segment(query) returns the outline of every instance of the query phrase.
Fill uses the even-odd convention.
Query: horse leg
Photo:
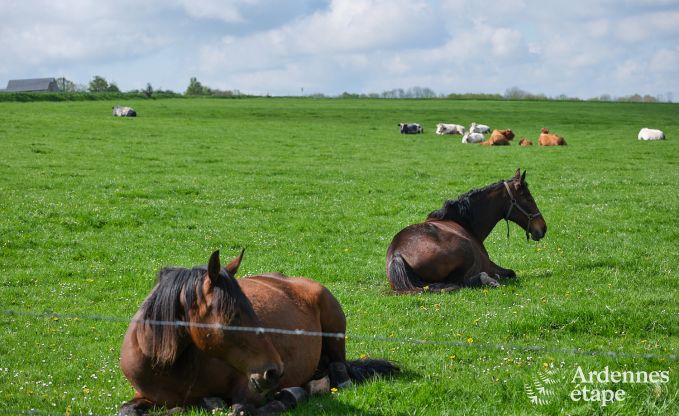
[[[431,283],[424,287],[422,291],[439,292],[449,292],[461,289],[461,285],[454,283],[447,283]]]
[[[485,272],[481,272],[474,275],[469,276],[465,276],[464,281],[465,285],[471,287],[476,287],[485,286],[496,287],[500,286],[499,282],[495,279],[491,277]]]
[[[351,379],[346,366],[346,346],[344,336],[334,337],[325,336],[322,341],[321,359],[319,365],[328,371],[331,385],[339,388],[348,387],[352,385]],[[346,334],[346,318],[340,304],[327,288],[323,288],[319,296],[318,303],[320,311],[320,318],[322,331],[328,333]]]
[[[489,260],[493,269],[492,274],[494,274],[497,279],[505,279],[516,278],[516,273],[511,269],[507,269],[500,266],[499,266],[492,261]]]
[[[257,415],[270,415],[282,413],[295,408],[299,404],[307,400],[308,398],[308,393],[303,387],[289,387],[279,391],[274,395],[274,399],[257,409],[255,413]]]
[[[118,412],[117,416],[143,416],[148,414],[148,410],[154,407],[154,403],[147,399],[140,396],[136,395],[133,399],[129,401],[124,403],[120,408]]]

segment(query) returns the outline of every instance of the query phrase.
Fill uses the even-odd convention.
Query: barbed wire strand
[[[193,327],[219,329],[224,331],[241,332],[252,332],[258,334],[273,334],[299,336],[322,337],[391,343],[418,345],[433,345],[466,348],[505,350],[541,353],[548,353],[636,359],[655,360],[666,360],[675,361],[679,358],[678,354],[632,353],[620,351],[592,350],[586,350],[579,348],[551,347],[505,343],[484,343],[448,340],[435,340],[374,335],[365,335],[328,332],[309,331],[300,329],[292,329],[257,327],[233,326],[218,324],[195,323],[183,321],[167,321],[132,319],[101,315],[87,315],[51,312],[39,312],[8,310],[1,310],[1,314],[9,316],[20,316],[36,318],[50,318],[98,321],[125,323],[141,323],[149,325]]]

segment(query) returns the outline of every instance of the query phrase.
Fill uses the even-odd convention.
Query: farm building
[[[26,79],[12,80],[8,81],[7,88],[3,91],[10,92],[42,92],[40,91],[50,92],[59,91],[59,89],[55,78],[38,78],[36,79]]]

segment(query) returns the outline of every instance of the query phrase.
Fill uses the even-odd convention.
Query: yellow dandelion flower
[[[471,336],[469,337],[468,337],[466,341],[470,344],[474,342],[474,340]]]
[[[330,390],[331,394],[332,392],[333,394],[338,392],[338,389],[334,387],[333,386]]]

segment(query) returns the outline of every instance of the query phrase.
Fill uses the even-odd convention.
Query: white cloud
[[[516,53],[521,46],[522,38],[520,32],[514,29],[500,28],[495,30],[490,39],[492,45],[493,53],[499,57],[509,57]]]
[[[679,45],[673,49],[660,49],[652,57],[648,66],[650,71],[658,73],[676,73],[677,69],[679,66]]]
[[[226,2],[219,0],[178,0],[179,4],[187,13],[191,17],[202,19],[214,19],[229,23],[240,23],[246,20],[241,12],[241,7],[255,5],[260,2],[256,0],[231,0]]]
[[[590,91],[620,95],[636,89],[639,93],[665,93],[672,89],[679,98],[679,53],[676,40],[679,36],[679,6],[677,1],[656,1],[574,0],[554,3],[535,0],[289,0],[282,2],[263,0],[119,0],[115,2],[25,0],[17,1],[0,0],[0,87],[6,79],[33,76],[68,75],[85,84],[94,74],[113,77],[122,89],[143,87],[147,81],[183,92],[190,76],[197,76],[202,83],[217,88],[239,89],[247,92],[279,94],[297,93],[302,86],[306,91],[333,94],[343,92],[378,92],[391,88],[429,87],[439,92],[501,92],[514,85],[535,93],[590,96]]]
[[[649,39],[679,34],[679,11],[667,11],[663,12],[658,12],[642,14],[622,18],[617,25],[617,33],[618,38],[626,42],[642,42]]]

